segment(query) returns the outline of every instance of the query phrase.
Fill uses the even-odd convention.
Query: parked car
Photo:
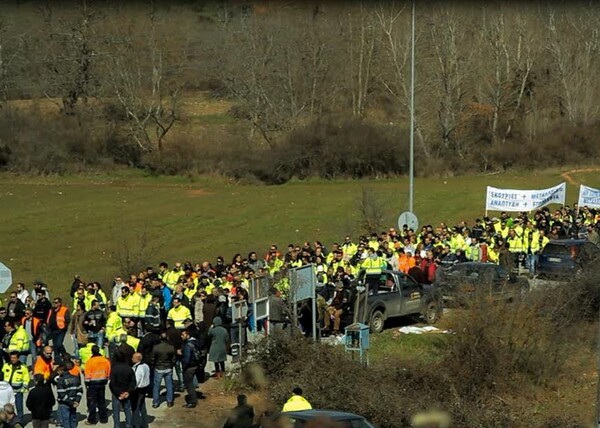
[[[538,277],[544,279],[559,279],[569,277],[581,273],[581,271],[591,264],[596,263],[600,260],[600,248],[586,239],[564,239],[549,241],[540,254],[538,266]]]
[[[288,418],[292,423],[293,428],[301,428],[305,426],[307,422],[316,420],[317,419],[327,419],[335,421],[341,428],[376,428],[363,417],[355,414],[343,412],[327,410],[318,410],[314,409],[300,411],[279,413],[273,417],[274,420],[278,420],[282,418]]]
[[[438,269],[434,283],[439,289],[443,296],[445,302],[452,302],[458,305],[467,304],[469,300],[475,297],[487,296],[497,299],[507,299],[520,295],[530,289],[529,280],[525,277],[512,274],[502,267],[493,263],[473,262],[466,262],[456,264],[447,268]]]
[[[399,271],[385,270],[375,275],[367,274],[365,270],[361,270],[354,281],[354,289],[363,291],[354,296],[353,313],[353,322],[361,322],[369,325],[372,332],[377,333],[382,331],[386,320],[394,317],[411,316],[420,316],[427,324],[433,324],[441,317],[443,310],[442,296],[434,285],[420,284],[411,276]],[[365,308],[365,296],[367,304]],[[377,293],[373,292],[376,287]]]

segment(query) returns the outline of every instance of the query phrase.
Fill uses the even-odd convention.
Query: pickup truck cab
[[[411,276],[399,271],[387,270],[382,270],[380,274],[367,274],[365,270],[361,270],[354,281],[357,291],[353,307],[354,322],[361,322],[370,326],[371,331],[377,333],[383,330],[385,321],[391,318],[407,316],[420,316],[427,324],[433,324],[441,317],[443,309],[443,301],[441,293],[432,285],[420,284]],[[365,296],[367,305],[365,306]]]

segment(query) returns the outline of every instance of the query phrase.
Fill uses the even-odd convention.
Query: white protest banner
[[[501,189],[489,186],[487,187],[486,204],[486,210],[499,211],[525,212],[535,210],[550,204],[560,204],[564,205],[566,193],[566,183],[562,183],[549,189],[530,190]]]
[[[591,208],[600,208],[600,189],[592,188],[584,185],[580,185],[580,191],[579,195],[578,204],[580,208],[584,206]]]

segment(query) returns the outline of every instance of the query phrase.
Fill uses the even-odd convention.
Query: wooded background
[[[4,2],[0,15],[0,167],[27,173],[58,173],[125,164],[161,173],[216,173],[277,183],[296,177],[360,177],[405,174],[408,168],[411,2],[251,2],[237,1],[193,2],[51,2]],[[598,141],[600,100],[600,8],[592,2],[454,2],[416,1],[416,174],[437,175],[588,163],[600,154]]]

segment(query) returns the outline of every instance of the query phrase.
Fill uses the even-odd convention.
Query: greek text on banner
[[[486,204],[486,210],[522,212],[536,210],[550,204],[560,204],[564,205],[566,193],[566,183],[562,183],[549,189],[531,190],[501,189],[489,186],[487,187]]]
[[[595,189],[584,185],[580,185],[580,190],[578,202],[579,207],[586,206],[590,208],[600,208],[600,189]]]

